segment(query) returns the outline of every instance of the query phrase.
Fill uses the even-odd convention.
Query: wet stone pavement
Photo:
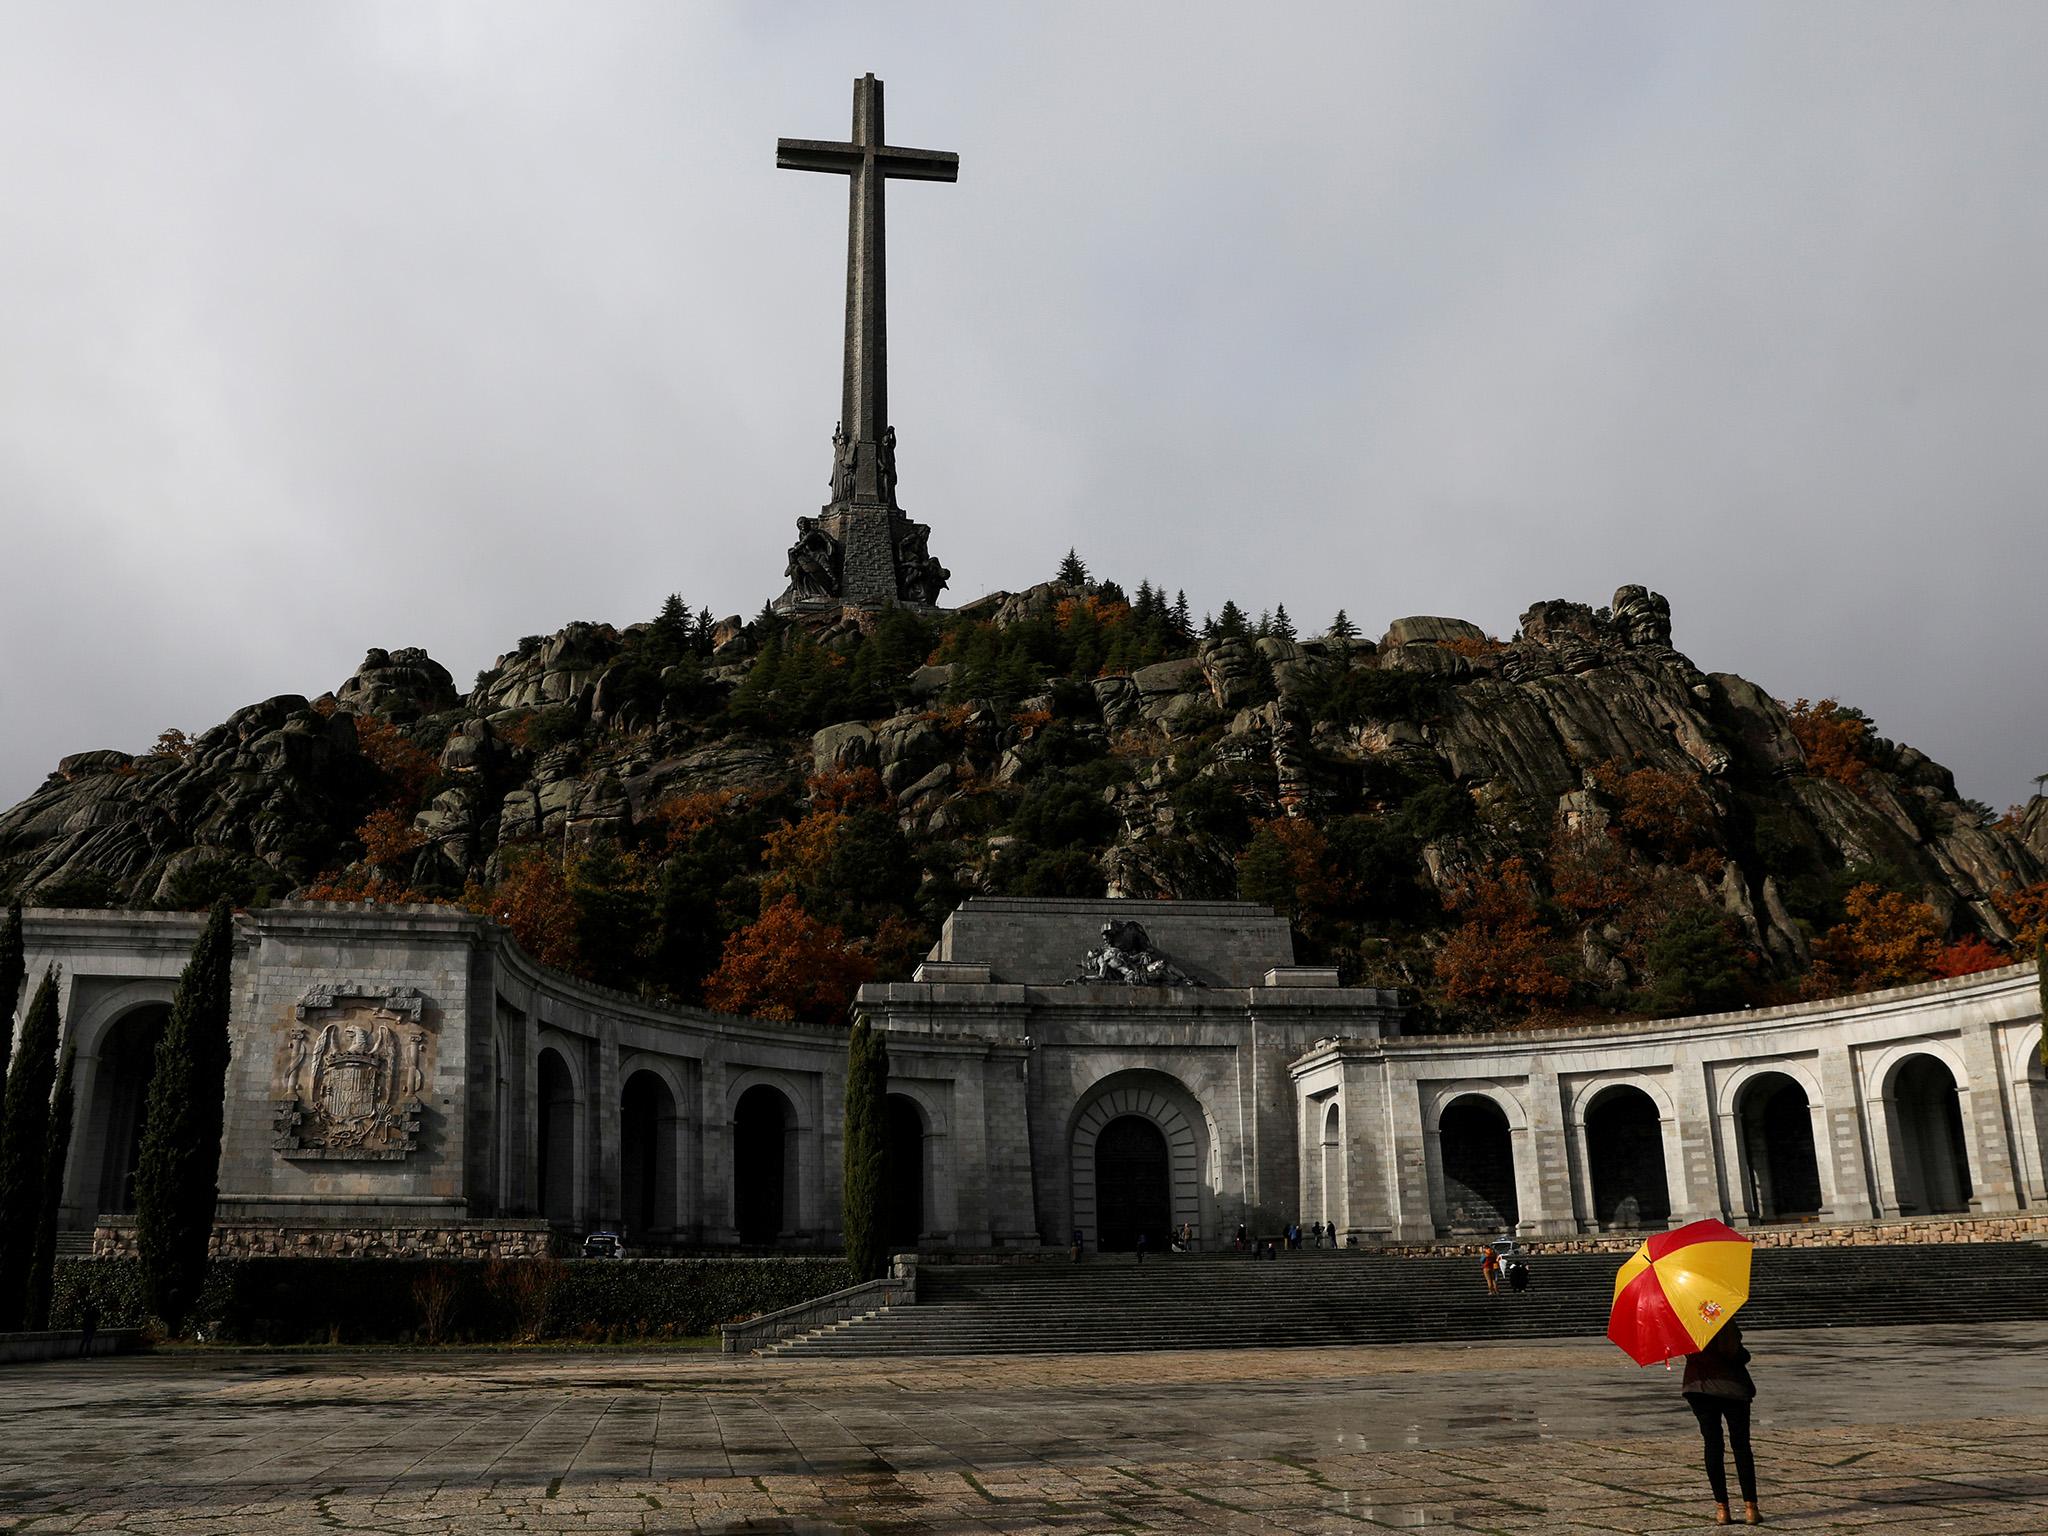
[[[584,1532],[1378,1531],[1629,1533],[1701,1530],[1710,1511],[1693,1423],[1670,1372],[1637,1370],[1604,1342],[911,1361],[762,1361],[699,1355],[479,1352],[268,1355],[202,1353],[0,1368],[0,1530],[252,1533],[503,1531]],[[1763,1509],[1772,1529],[1970,1535],[2048,1533],[2048,1323],[1753,1335]]]

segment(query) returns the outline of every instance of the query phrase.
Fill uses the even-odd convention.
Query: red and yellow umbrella
[[[1702,1220],[1650,1237],[1618,1271],[1607,1336],[1642,1366],[1699,1351],[1749,1298],[1752,1243],[1719,1220]]]

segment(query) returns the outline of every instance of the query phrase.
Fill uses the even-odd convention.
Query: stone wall
[[[223,1221],[216,1224],[208,1250],[214,1258],[320,1258],[343,1257],[469,1260],[543,1257],[557,1250],[558,1245],[544,1221],[490,1225],[471,1223],[404,1226],[337,1226],[279,1225]],[[137,1254],[134,1222],[104,1222],[93,1230],[92,1255],[96,1258],[131,1258]]]
[[[1957,1217],[1895,1222],[1820,1224],[1751,1228],[1742,1234],[1758,1248],[1789,1248],[1944,1245],[2030,1241],[2048,1242],[2048,1213],[1995,1217]],[[1523,1245],[1534,1253],[1608,1253],[1626,1256],[1642,1244],[1643,1233],[1529,1241]],[[1362,1245],[1370,1252],[1399,1257],[1440,1257],[1463,1254],[1477,1258],[1483,1245],[1479,1238],[1457,1241],[1441,1239],[1427,1243]]]

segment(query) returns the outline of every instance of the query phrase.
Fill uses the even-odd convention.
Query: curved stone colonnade
[[[1865,1222],[1948,1212],[2048,1214],[2048,1096],[2032,967],[1788,1009],[1562,1032],[1404,1038],[1393,994],[1339,986],[1334,971],[1295,965],[1286,921],[1247,903],[974,899],[955,911],[914,981],[862,988],[858,1005],[889,1035],[889,1241],[943,1248],[1055,1245],[1160,1246],[1184,1227],[1212,1247],[1241,1222],[1267,1233],[1296,1217],[1370,1241],[1413,1242],[1507,1230],[1554,1238],[1718,1216],[1736,1223]],[[651,1007],[539,968],[496,926],[453,909],[291,904],[240,918],[219,1211],[224,1250],[522,1252],[555,1235],[613,1229],[644,1251],[734,1246],[835,1248],[840,1242],[845,1030]],[[26,915],[31,977],[59,964],[63,1039],[77,1050],[77,1104],[62,1222],[120,1245],[155,1045],[200,923],[190,914],[35,911]],[[1152,956],[1188,985],[1075,980],[1110,921],[1142,924]]]
[[[845,1030],[643,1005],[538,967],[496,926],[454,909],[291,904],[240,917],[218,1217],[224,1246],[239,1252],[358,1251],[364,1233],[398,1228],[460,1238],[436,1251],[530,1251],[539,1223],[563,1235],[615,1229],[637,1248],[839,1247]],[[62,1040],[76,1051],[77,1110],[61,1220],[66,1231],[105,1230],[116,1248],[132,1201],[142,1102],[177,981],[202,924],[191,914],[29,911],[25,921],[32,978],[59,966]],[[1029,1163],[980,1137],[985,1104],[1022,1096],[1022,1049],[971,1039],[904,1042],[893,1053],[889,1124],[899,1203],[889,1214],[898,1239],[987,1244],[1036,1238],[993,1226],[991,1194],[1029,1185]]]
[[[2028,966],[1861,996],[1762,1011],[1570,1031],[1324,1042],[1291,1066],[1300,1122],[1309,1133],[1299,1200],[1309,1215],[1365,1237],[1401,1240],[1511,1231],[1550,1237],[1667,1226],[1711,1215],[1740,1226],[1780,1222],[1864,1222],[1943,1214],[1997,1214],[2048,1209],[2048,1094],[2035,970]]]

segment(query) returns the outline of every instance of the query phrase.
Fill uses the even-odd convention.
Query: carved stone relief
[[[433,1034],[425,1025],[425,999],[415,988],[367,989],[345,982],[310,987],[295,1009],[295,1019],[278,1043],[274,1083],[275,1149],[287,1159],[379,1161],[402,1160],[417,1147],[425,1094],[433,1075]]]

